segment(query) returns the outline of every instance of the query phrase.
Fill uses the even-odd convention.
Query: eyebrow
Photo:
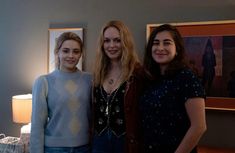
[[[104,39],[120,39],[120,37],[116,37],[112,38],[108,37],[104,37]]]
[[[62,49],[70,50],[70,48],[68,47],[65,47],[63,48]],[[72,48],[72,50],[80,50],[82,49],[76,48]]]
[[[172,39],[165,39],[162,41],[169,41],[174,42]],[[158,39],[154,39],[154,41],[161,41]]]

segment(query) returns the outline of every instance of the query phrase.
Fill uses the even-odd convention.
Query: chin
[[[118,54],[117,56],[115,55],[111,56],[108,57],[112,60],[119,60],[121,58]]]
[[[66,69],[71,70],[72,70],[76,69],[76,65],[74,66],[75,65],[66,67]]]

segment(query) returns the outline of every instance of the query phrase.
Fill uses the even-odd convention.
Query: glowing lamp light
[[[32,105],[32,95],[30,94],[26,94],[24,95],[17,95],[12,97],[12,107],[13,121],[16,123],[30,123],[31,121]]]

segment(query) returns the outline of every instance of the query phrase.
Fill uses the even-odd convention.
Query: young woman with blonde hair
[[[72,153],[89,153],[89,134],[90,124],[89,126],[91,95],[92,88],[91,74],[80,71],[76,66],[83,53],[83,44],[80,38],[77,34],[70,32],[65,32],[59,36],[56,42],[55,51],[56,70],[46,75],[40,76],[35,82],[33,89],[33,96],[32,123],[30,139],[30,153],[63,153],[67,152]]]

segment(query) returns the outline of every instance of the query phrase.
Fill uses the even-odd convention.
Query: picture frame
[[[234,77],[235,69],[235,61],[234,63],[235,55],[235,20],[225,20],[223,21],[213,21],[193,22],[171,23],[167,23],[176,27],[179,31],[183,37],[187,56],[189,61],[194,61],[194,63],[199,70],[199,76],[201,76],[202,81],[204,84],[205,68],[206,66],[202,64],[204,59],[203,54],[204,56],[205,49],[208,44],[211,44],[213,50],[215,55],[215,59],[216,63],[214,67],[215,71],[212,85],[204,85],[205,88],[208,92],[206,99],[206,109],[225,110],[230,110],[235,111],[235,100],[234,96],[231,96],[231,92],[227,91],[231,85],[229,85],[233,73]],[[147,24],[146,29],[146,40],[148,40],[150,34],[154,28],[162,24]],[[191,58],[196,58],[192,60]],[[234,93],[234,87],[233,90]]]
[[[83,36],[83,28],[51,28],[49,29],[48,30],[48,34],[49,32],[48,37],[49,37],[48,42],[49,46],[48,44],[48,73],[53,72],[51,71],[55,70],[55,60],[54,51],[56,40],[62,33],[67,32],[73,32],[78,35],[81,39],[83,41],[84,41]],[[77,65],[77,68],[81,70],[82,70],[83,66],[83,56],[82,56],[79,61]]]

